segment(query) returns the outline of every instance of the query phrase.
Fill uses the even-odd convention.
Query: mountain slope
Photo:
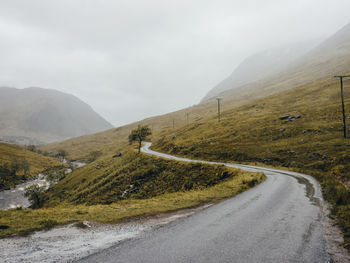
[[[247,84],[222,92],[220,96],[227,99],[230,103],[241,104],[252,100],[297,87],[327,76],[331,77],[336,74],[340,74],[349,70],[350,66],[350,23],[349,23],[325,41],[300,58],[298,59],[281,72],[252,83]]]
[[[34,144],[45,143],[62,140],[86,134],[94,133],[112,128],[112,125],[105,120],[94,111],[91,107],[74,96],[54,90],[36,88],[16,89],[14,88],[0,87],[0,139],[6,141],[25,144]]]
[[[213,98],[224,91],[236,88],[245,84],[254,82],[277,73],[288,67],[292,63],[315,47],[321,40],[312,40],[305,42],[293,44],[259,52],[246,58],[234,71],[230,76],[221,82],[211,90],[207,94],[202,100],[202,102],[206,101],[209,99]]]

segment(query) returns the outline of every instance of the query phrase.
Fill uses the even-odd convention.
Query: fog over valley
[[[34,86],[49,89],[56,89],[76,96],[85,102],[115,126],[119,126],[152,116],[174,111],[198,103],[215,86],[230,75],[238,65],[248,57],[258,52],[277,49],[282,46],[292,45],[305,41],[320,41],[328,37],[350,21],[348,13],[350,2],[345,0],[323,1],[283,1],[271,0],[262,2],[257,0],[241,1],[159,1],[103,1],[98,4],[87,0],[49,2],[45,1],[26,1],[15,0],[0,2],[0,71],[0,86],[23,88]]]

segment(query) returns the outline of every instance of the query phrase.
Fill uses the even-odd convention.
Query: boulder
[[[117,153],[113,155],[112,158],[121,157],[122,155],[122,153]]]
[[[284,120],[289,118],[291,116],[288,115],[284,115],[286,116],[282,116],[281,115],[280,120]]]

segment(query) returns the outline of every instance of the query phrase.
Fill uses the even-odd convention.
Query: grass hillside
[[[293,63],[287,68],[278,73],[257,81],[228,90],[218,95],[233,104],[238,105],[249,102],[253,99],[259,99],[274,94],[292,89],[299,86],[304,85],[326,76],[331,76],[344,73],[349,70],[350,66],[350,23],[349,23],[329,38]]]
[[[40,197],[44,200],[44,208],[36,209],[14,209],[0,212],[0,238],[17,234],[27,234],[39,229],[47,229],[56,225],[82,221],[86,220],[104,223],[115,223],[133,217],[149,215],[191,207],[210,202],[217,202],[225,198],[231,197],[248,189],[265,180],[264,174],[247,172],[222,166],[215,166],[202,164],[184,163],[152,157],[144,154],[137,154],[129,149],[126,154],[118,158],[105,156],[69,174]]]
[[[109,204],[118,201],[131,198],[136,199],[142,199],[149,198],[168,193],[179,192],[202,189],[210,187],[228,178],[234,177],[239,174],[239,170],[232,170],[222,166],[216,166],[193,163],[183,163],[160,158],[156,158],[142,154],[138,154],[129,151],[121,157],[117,158],[105,157],[76,171],[62,180],[51,188],[46,197],[48,199],[47,206],[51,206],[63,203],[76,204],[86,204],[90,205],[99,204]]]
[[[337,80],[327,77],[291,90],[224,111],[220,124],[215,118],[185,127],[161,137],[155,142],[153,147],[157,150],[177,155],[208,160],[234,161],[245,163],[256,163],[273,166],[281,166],[313,175],[321,184],[325,198],[334,206],[333,214],[337,216],[340,224],[346,233],[347,245],[350,245],[350,194],[349,190],[350,182],[350,138],[343,139],[343,130],[339,84]],[[350,114],[350,80],[346,80],[344,84],[345,107]],[[283,116],[291,116],[284,120]]]
[[[317,40],[311,40],[299,43],[295,43],[283,46],[273,48],[256,53],[248,57],[241,62],[229,77],[225,79],[207,93],[201,101],[206,101],[214,98],[224,91],[240,87],[245,84],[252,83],[274,75],[289,67],[291,63],[295,62],[296,60],[304,55],[322,41],[319,39]]]
[[[26,179],[31,178],[35,176],[49,168],[62,165],[57,159],[49,157],[44,156],[26,149],[12,144],[0,143],[0,170],[1,174],[0,179],[0,190],[3,188],[7,188],[19,183],[22,179]],[[14,163],[19,163],[23,161],[24,159],[29,165],[29,170],[24,174],[23,170],[18,171],[15,176],[6,171],[12,171]]]

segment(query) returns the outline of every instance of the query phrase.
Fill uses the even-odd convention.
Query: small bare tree
[[[129,136],[129,143],[131,144],[134,142],[138,142],[138,152],[140,153],[141,146],[143,141],[147,139],[147,137],[151,135],[152,134],[150,128],[147,126],[141,126],[139,125],[137,129],[132,130],[130,135]]]

